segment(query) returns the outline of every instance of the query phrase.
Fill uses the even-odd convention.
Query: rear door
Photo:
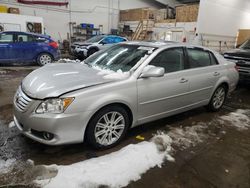
[[[210,51],[205,50],[201,48],[186,48],[188,62],[188,66],[190,74],[189,79],[190,84],[189,93],[189,99],[192,104],[203,103],[204,101],[204,103],[209,101],[215,85],[220,77],[221,77],[222,72],[221,71],[221,65],[218,64],[218,62],[214,56]]]
[[[14,59],[15,55],[14,53],[13,55],[12,49],[14,42],[14,37],[13,33],[1,33],[0,36],[0,61],[3,62],[8,62]]]

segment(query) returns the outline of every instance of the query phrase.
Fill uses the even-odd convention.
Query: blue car
[[[31,64],[36,63],[42,66],[46,64],[51,63],[54,61],[59,59],[60,53],[58,47],[58,43],[52,40],[49,36],[38,34],[23,32],[13,32],[10,31],[6,32],[0,32],[0,64],[10,64],[25,63]]]

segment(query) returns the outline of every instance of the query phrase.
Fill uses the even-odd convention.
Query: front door
[[[14,59],[15,54],[12,53],[12,49],[14,41],[14,35],[11,33],[1,33],[0,36],[0,62],[8,63],[9,62]]]
[[[172,48],[162,51],[148,64],[153,66],[162,67],[165,69],[165,74],[163,77],[153,78],[139,78],[137,82],[138,94],[138,115],[139,123],[142,123],[177,113],[183,109],[188,105],[188,101],[186,97],[189,87],[189,80],[187,70],[185,70],[185,63],[184,52],[183,48],[180,47],[176,48]]]
[[[33,60],[36,49],[35,46],[34,37],[31,35],[25,34],[19,33],[21,34],[17,34],[16,38],[16,42],[13,45],[13,53],[14,51],[16,55],[16,59],[20,62],[31,62]]]

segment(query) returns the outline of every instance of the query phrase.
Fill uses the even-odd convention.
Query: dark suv
[[[227,60],[232,61],[236,63],[238,67],[240,76],[240,81],[242,81],[250,83],[250,39],[249,39],[246,41],[238,48],[224,53],[224,56]]]

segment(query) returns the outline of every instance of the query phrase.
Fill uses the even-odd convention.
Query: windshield
[[[250,49],[250,39],[246,41],[238,48],[245,49]]]
[[[114,71],[122,70],[120,71],[126,72],[130,71],[141,59],[145,57],[146,58],[148,54],[154,50],[154,48],[147,47],[143,47],[138,45],[134,45],[120,44],[107,49],[108,50],[101,51],[91,56],[85,60],[85,63],[93,67],[97,67],[101,69],[106,69]]]
[[[86,42],[91,43],[99,42],[101,40],[106,36],[100,35],[97,36],[93,37],[87,40],[86,41]]]

